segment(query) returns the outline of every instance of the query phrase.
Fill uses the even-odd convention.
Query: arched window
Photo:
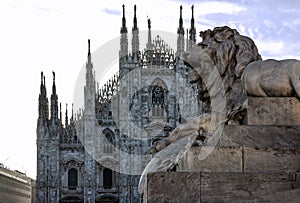
[[[75,190],[78,185],[78,171],[76,169],[72,168],[68,171],[68,186],[70,190]]]
[[[113,132],[109,129],[105,129],[103,132],[104,136],[103,149],[103,153],[113,153],[114,151],[115,141],[115,137]]]
[[[106,167],[103,171],[103,185],[104,189],[111,189],[112,185],[112,170],[111,170],[107,168]]]
[[[114,141],[113,138],[114,140],[113,135],[110,134],[112,133],[107,133],[106,132],[105,137],[111,144],[114,144]]]
[[[164,96],[164,89],[160,86],[155,85],[153,88],[152,93],[152,116],[160,116],[158,117],[164,116],[164,105],[165,101]]]
[[[164,104],[164,91],[162,87],[160,86],[154,86],[152,93],[152,104],[155,105],[161,105],[162,108]]]

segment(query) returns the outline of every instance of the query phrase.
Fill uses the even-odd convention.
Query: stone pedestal
[[[147,194],[147,202],[257,202],[288,202],[294,202],[298,201],[300,197],[299,189],[300,155],[300,101],[296,98],[248,98],[247,125],[225,126],[221,137],[217,146],[201,146],[191,147],[184,158],[182,159],[176,172],[170,173],[156,173],[148,175]],[[199,153],[202,148],[213,148],[213,150],[205,160],[199,160]],[[188,194],[192,197],[191,201],[186,201]],[[195,200],[195,197],[200,198]]]
[[[182,161],[185,168],[184,171],[201,172],[267,172],[288,171],[290,170],[295,171],[300,170],[300,126],[225,126],[223,133],[218,145],[213,150],[206,159],[201,161],[198,159],[201,147],[191,147],[186,156]],[[204,148],[209,148],[213,146],[205,146]]]
[[[147,195],[148,193],[147,203],[158,203],[162,202],[183,203],[216,202],[285,202],[289,200],[288,202],[293,202],[293,200],[299,200],[300,196],[300,189],[296,189],[296,183],[294,174],[286,173],[256,173],[212,172],[171,172],[167,173],[163,172],[148,174]]]

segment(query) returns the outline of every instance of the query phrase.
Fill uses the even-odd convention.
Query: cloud
[[[259,51],[264,58],[281,58],[284,56],[288,56],[294,58],[300,58],[300,43],[298,39],[298,34],[300,30],[300,7],[297,2],[286,1],[289,3],[281,3],[283,2],[278,0],[270,1],[269,0],[261,1],[252,0],[251,2],[247,1],[228,1],[217,1],[209,2],[207,1],[195,4],[197,6],[195,14],[197,14],[196,23],[197,21],[197,27],[208,27],[211,29],[216,26],[220,26],[227,25],[232,28],[236,29],[243,35],[251,37],[258,46]]]
[[[101,9],[104,10],[102,11],[108,14],[113,15],[120,16],[121,15],[121,11],[119,10],[107,8]]]
[[[229,14],[231,15],[236,14],[241,12],[245,12],[247,9],[246,7],[234,3],[222,1],[205,1],[203,2],[195,4],[197,5],[197,13],[200,15],[218,14]]]
[[[59,9],[49,8],[50,7],[36,6],[25,6],[15,5],[11,7],[14,9],[30,9],[37,10],[43,12],[59,12]]]

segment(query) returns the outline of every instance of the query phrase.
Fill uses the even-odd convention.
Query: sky
[[[152,24],[152,29],[176,34],[178,23],[180,4],[183,8],[184,29],[190,28],[191,5],[194,5],[197,32],[216,27],[226,25],[236,29],[243,35],[249,36],[254,40],[263,59],[273,58],[277,60],[291,58],[300,59],[300,5],[297,0],[230,0],[208,1],[202,0],[194,1],[190,0],[186,1],[158,0],[147,1],[77,0],[13,0],[7,1],[1,0],[0,5],[0,66],[2,71],[0,82],[0,91],[2,95],[0,101],[1,114],[0,153],[0,162],[11,169],[26,172],[29,177],[36,178],[36,129],[38,114],[38,100],[40,81],[40,72],[43,71],[46,76],[47,91],[50,99],[52,79],[52,71],[56,72],[56,83],[58,97],[65,111],[65,104],[69,103],[69,113],[73,97],[77,79],[86,61],[87,51],[87,40],[91,39],[91,53],[102,47],[107,43],[118,38],[120,33],[122,10],[122,4],[125,4],[127,25],[129,32],[133,24],[133,5],[137,4],[137,15],[140,32],[147,29],[147,16],[151,18]],[[146,44],[141,44],[139,48],[143,48]],[[199,43],[199,35],[196,39]]]

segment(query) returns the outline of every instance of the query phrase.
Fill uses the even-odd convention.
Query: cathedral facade
[[[193,8],[190,28],[185,39],[182,15],[182,6],[180,10],[179,25],[177,32],[177,49],[173,50],[161,37],[157,36],[152,39],[151,32],[151,22],[148,18],[148,40],[144,49],[140,51],[139,29],[137,25],[136,6],[134,8],[134,14],[131,45],[131,54],[128,48],[128,31],[126,26],[125,9],[123,4],[123,12],[120,41],[119,62],[119,71],[101,88],[97,88],[89,43],[84,92],[84,107],[76,114],[68,118],[68,112],[66,111],[63,125],[61,106],[58,101],[55,80],[55,73],[53,73],[53,83],[49,105],[45,81],[45,77],[42,72],[39,99],[39,115],[37,123],[37,202],[112,202],[137,203],[143,201],[143,197],[138,194],[137,188],[140,175],[144,168],[151,158],[149,148],[156,142],[168,136],[173,129],[186,119],[199,115],[201,107],[198,101],[197,87],[191,86],[188,81],[189,67],[185,66],[182,57],[184,52],[192,47],[196,41],[196,30],[194,26]]]

